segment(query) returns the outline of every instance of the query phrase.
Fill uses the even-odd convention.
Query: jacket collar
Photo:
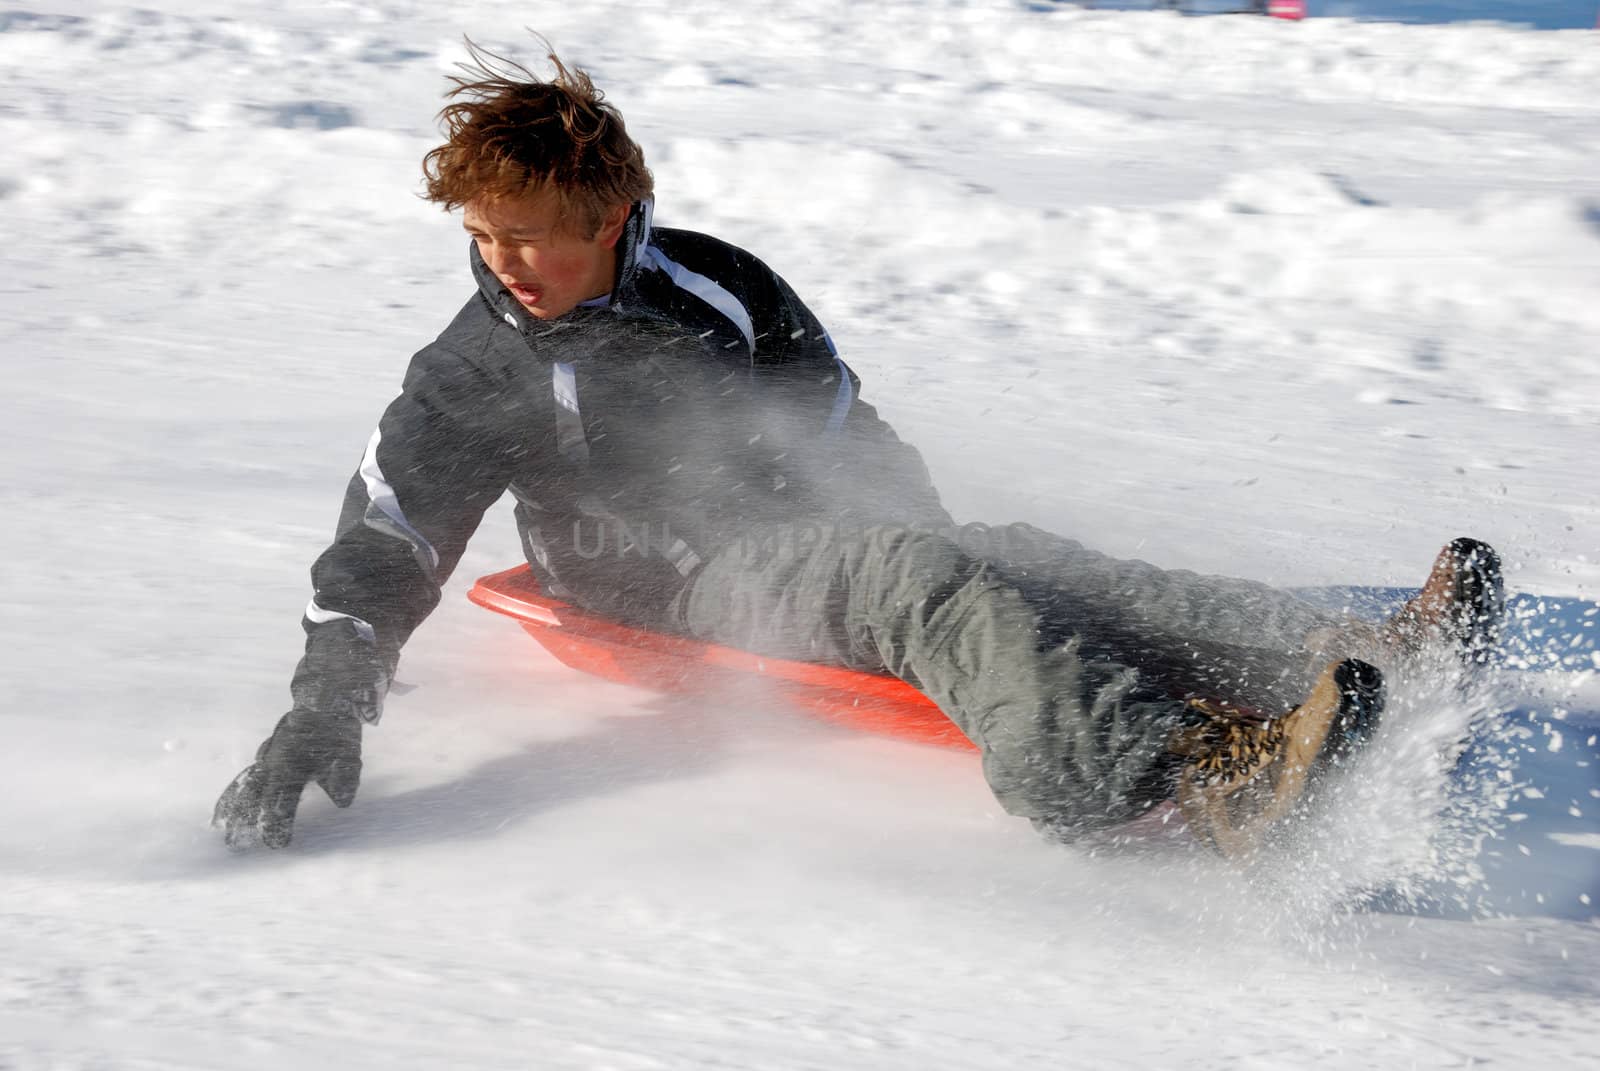
[[[624,224],[624,230],[617,243],[618,255],[617,274],[612,293],[612,303],[620,308],[631,302],[635,292],[634,283],[645,257],[645,251],[651,243],[654,198],[647,198],[634,203]]]

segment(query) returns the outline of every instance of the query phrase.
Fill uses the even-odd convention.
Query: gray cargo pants
[[[924,691],[980,749],[989,786],[1005,809],[1068,837],[1128,821],[1168,797],[1177,765],[1165,743],[1183,715],[1185,697],[1198,695],[1271,708],[1290,705],[1310,684],[1299,643],[1308,631],[1337,620],[1281,590],[1246,581],[1158,569],[1143,562],[1116,560],[1025,524],[937,533],[894,525],[862,529],[798,525],[769,529],[740,540],[710,557],[673,605],[671,627],[690,636],[767,655],[892,674]]]

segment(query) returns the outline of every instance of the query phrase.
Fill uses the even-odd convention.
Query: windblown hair
[[[583,69],[568,68],[553,51],[546,52],[556,74],[547,82],[519,64],[467,40],[470,61],[458,65],[465,74],[450,76],[449,102],[438,115],[447,142],[431,150],[423,159],[426,198],[451,210],[476,200],[555,193],[562,222],[593,237],[608,211],[650,196],[654,183],[639,146],[627,134],[622,116],[603,96]],[[549,51],[549,43],[540,36],[539,43]]]

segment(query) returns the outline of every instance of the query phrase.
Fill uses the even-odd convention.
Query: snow
[[[981,0],[860,5],[642,0],[548,7],[382,0],[37,0],[0,9],[0,347],[7,365],[4,560],[5,800],[0,843],[0,1067],[1011,1067],[1041,1061],[1098,1067],[1580,1065],[1596,1042],[1600,812],[1593,621],[1599,583],[1600,58],[1592,32],[1172,16]],[[383,726],[368,734],[361,798],[345,813],[310,791],[291,849],[231,857],[206,825],[212,801],[283,710],[309,564],[329,534],[343,486],[409,355],[439,331],[469,291],[459,225],[416,198],[419,160],[463,33],[529,60],[528,21],[593,73],[624,112],[658,175],[660,222],[706,230],[751,249],[783,273],[829,325],[873,401],[923,451],[958,518],[1033,521],[1119,554],[1292,585],[1415,585],[1441,541],[1470,532],[1507,552],[1524,658],[1486,697],[1411,696],[1348,820],[1299,862],[1242,876],[1183,849],[1061,849],[998,812],[969,757],[832,730],[749,695],[706,703],[653,696],[578,678],[461,596],[469,579],[517,560],[508,511],[491,514],[435,615],[409,648]],[[1515,762],[1484,755],[1476,800],[1441,821],[1438,747],[1481,709],[1513,710]],[[1390,884],[1365,904],[1345,895],[1376,877]]]

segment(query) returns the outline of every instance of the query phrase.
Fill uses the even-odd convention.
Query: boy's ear
[[[596,237],[601,244],[608,247],[614,247],[621,235],[632,206],[627,204],[615,206],[605,215]]]

